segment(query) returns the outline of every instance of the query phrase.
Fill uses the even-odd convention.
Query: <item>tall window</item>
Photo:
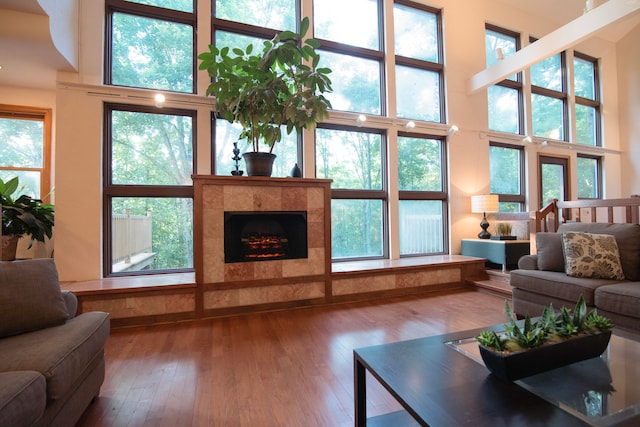
[[[446,172],[445,143],[443,138],[435,137],[429,138],[421,135],[409,134],[400,134],[398,138],[398,159],[400,251],[400,255],[419,255],[439,253],[444,253],[446,246],[445,228],[447,213]]]
[[[27,194],[35,198],[44,199],[50,191],[50,151],[51,129],[51,110],[7,105],[0,105],[0,141],[2,141],[2,148],[0,152],[0,177],[5,181],[17,176],[21,185],[24,185],[24,190],[19,194]]]
[[[520,212],[524,209],[525,203],[524,183],[525,179],[524,166],[524,147],[492,142],[490,144],[490,193],[499,195],[499,208],[501,212]]]
[[[195,111],[166,108],[160,109],[122,104],[105,104],[105,133],[104,196],[105,276],[144,271],[185,271],[193,268],[193,190],[191,176],[194,172],[195,123]]]
[[[194,0],[106,0],[107,13],[106,36],[108,43],[106,47],[105,74],[106,84],[181,92],[194,93],[196,15],[194,11]]]
[[[601,164],[602,160],[600,156],[596,156],[578,153],[577,158],[578,195],[578,198],[593,199],[602,198],[602,169]]]
[[[255,51],[261,51],[264,41],[271,39],[277,33],[284,30],[295,31],[299,20],[299,14],[296,0],[278,0],[267,2],[258,2],[251,0],[239,0],[229,1],[215,0],[212,23],[213,31],[212,37],[217,47],[221,48],[227,46],[246,46],[252,43]],[[242,155],[250,146],[245,139],[239,140],[241,126],[221,120],[215,120],[214,133],[215,148],[214,167],[214,173],[218,175],[228,175],[236,168],[233,159],[234,142]],[[295,163],[302,164],[299,157],[300,147],[300,139],[294,130],[289,136],[283,130],[283,139],[276,144],[273,153],[277,156],[273,166],[272,177],[287,177]],[[269,148],[265,146],[261,146],[261,151]],[[244,163],[242,159],[239,164],[241,168]]]
[[[600,96],[597,60],[588,56],[574,51],[574,79],[576,122],[576,143],[594,146],[601,146],[600,108]]]
[[[533,65],[530,70],[531,79],[532,129],[532,134],[537,137],[563,141],[567,140],[568,126],[565,53],[562,52]]]
[[[502,132],[517,134],[522,134],[524,126],[522,73],[518,73],[488,88],[488,111],[489,129]],[[514,54],[520,47],[520,37],[517,33],[487,24],[485,31],[485,51],[487,67],[491,66],[500,60]]]
[[[382,132],[374,130],[352,129],[326,125],[322,125],[316,129],[316,174],[318,178],[332,179],[332,202],[331,206],[332,226],[332,255],[334,259],[381,258],[387,255],[387,195],[385,166],[386,141]]]
[[[560,156],[552,156],[540,155],[538,159],[539,167],[539,181],[540,195],[539,208],[546,206],[551,200],[556,199],[560,201],[570,200],[569,179],[569,158]]]
[[[445,116],[444,95],[444,77],[442,55],[440,38],[441,16],[439,10],[416,4],[408,1],[396,0],[394,6],[394,34],[396,73],[396,95],[397,117],[440,123]]]
[[[333,92],[326,95],[335,110],[348,111],[384,116],[386,103],[383,97],[383,67],[384,55],[381,23],[382,9],[382,2],[378,0],[323,0],[314,2],[313,14],[314,30],[314,37],[320,41],[321,47],[318,51],[320,55],[320,67],[329,67],[332,71],[331,76]]]

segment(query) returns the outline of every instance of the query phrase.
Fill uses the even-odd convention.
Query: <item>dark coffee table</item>
[[[613,334],[609,347],[603,356],[510,383],[505,382],[491,375],[482,362],[474,338],[482,329],[461,332],[369,347],[354,350],[355,402],[355,426],[362,426],[504,426],[603,426],[607,425],[640,426],[640,342]],[[366,385],[367,371],[400,403],[404,410],[366,419]],[[484,329],[503,330],[502,324]]]

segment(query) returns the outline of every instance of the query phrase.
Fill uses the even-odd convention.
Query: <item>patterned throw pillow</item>
[[[624,280],[624,275],[622,270],[617,242],[614,236],[605,234],[597,234],[574,232],[562,232],[563,250],[565,261],[565,271],[567,275],[574,277]]]

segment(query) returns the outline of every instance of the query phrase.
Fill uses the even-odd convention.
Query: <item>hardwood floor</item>
[[[195,321],[186,323],[113,330],[106,348],[106,378],[99,397],[89,408],[78,425],[82,427],[161,426],[353,426],[353,349],[361,347],[480,327],[505,322],[504,298],[484,293],[470,291],[450,294],[390,299],[384,302],[354,303]],[[368,381],[368,414],[375,415],[398,409],[398,404],[374,381]]]

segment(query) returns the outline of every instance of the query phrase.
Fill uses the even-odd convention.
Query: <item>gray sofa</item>
[[[53,259],[36,259],[0,263],[0,426],[62,426],[67,427],[75,425],[92,400],[98,395],[105,376],[104,347],[110,332],[109,314],[101,312],[90,312],[75,316],[78,301],[73,293],[60,291],[57,272]]]
[[[596,308],[599,314],[609,317],[618,327],[634,331],[640,331],[640,225],[623,223],[619,224],[599,223],[567,223],[559,226],[557,233],[536,233],[537,254],[522,257],[518,263],[518,269],[511,272],[510,283],[513,289],[513,310],[521,318],[527,314],[538,317],[544,307],[552,303],[556,310],[563,306],[573,308],[581,293],[589,309]],[[566,273],[566,256],[563,246],[563,233],[579,233],[604,234],[614,236],[618,246],[619,264],[624,275],[624,279],[574,277]]]

